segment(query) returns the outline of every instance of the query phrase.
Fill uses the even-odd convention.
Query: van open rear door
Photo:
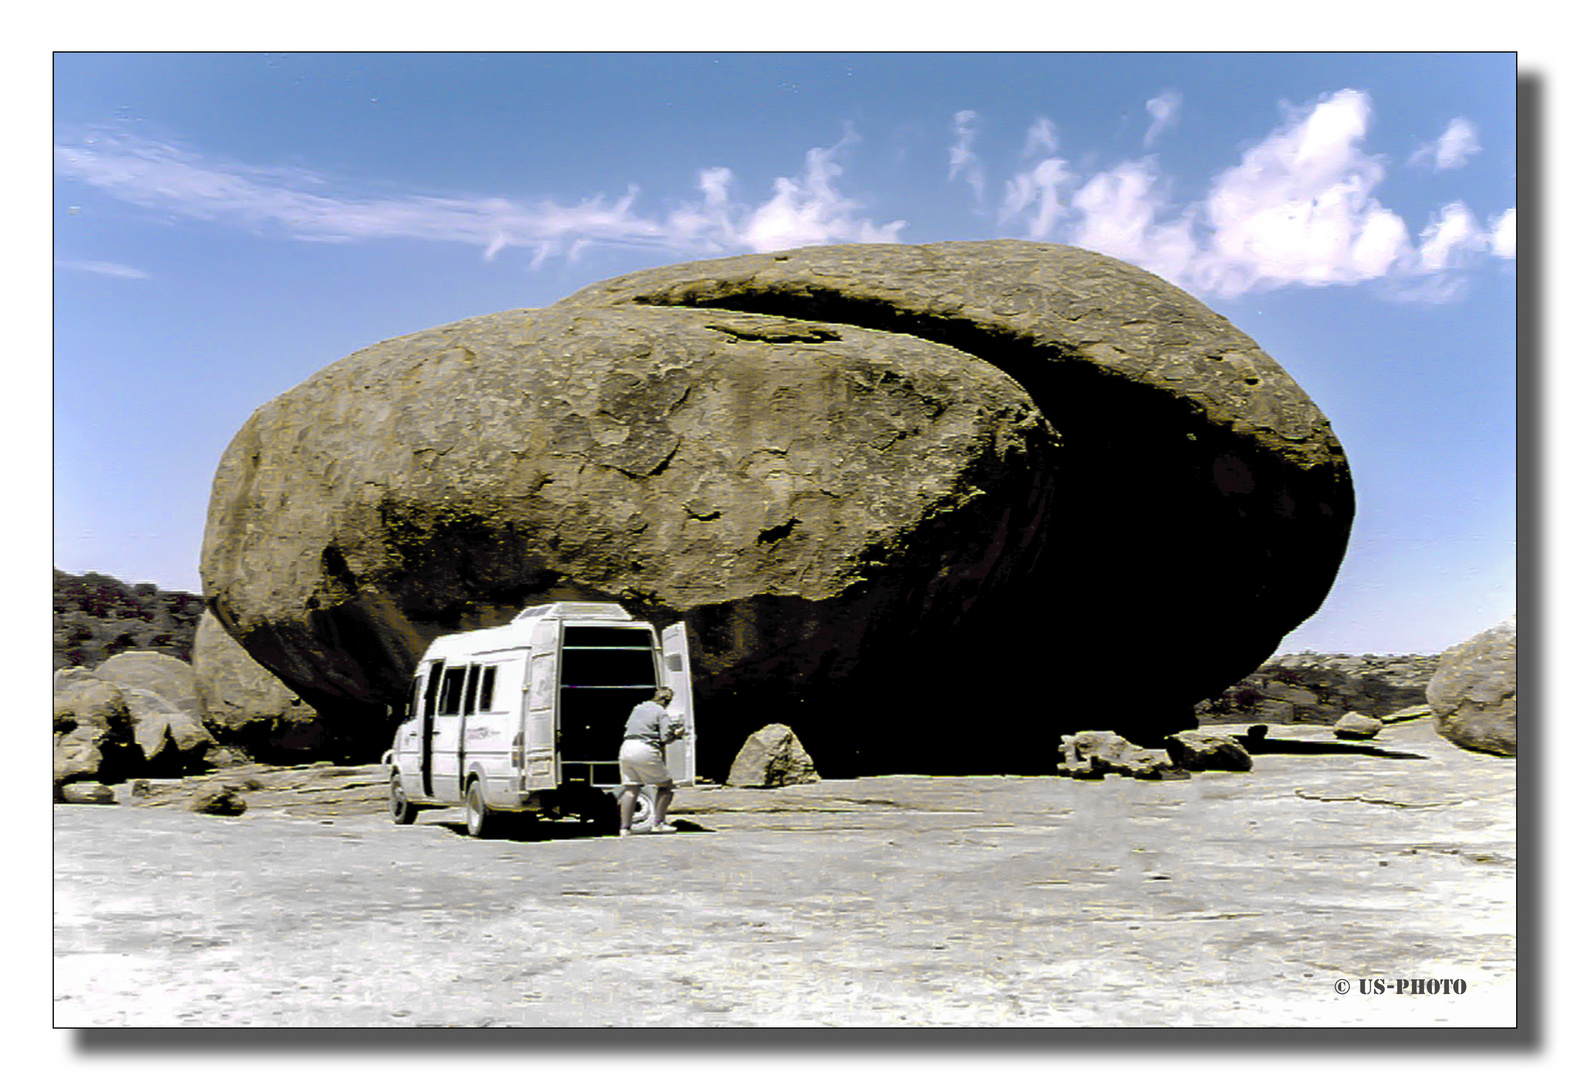
[[[695,784],[695,729],[693,699],[690,671],[690,656],[685,623],[677,623],[661,631],[662,662],[666,685],[673,691],[673,698],[669,711],[682,722],[687,732],[685,738],[669,745],[666,749],[666,767],[672,778],[679,787]]]
[[[532,637],[527,681],[523,693],[523,786],[526,791],[550,790],[557,786],[556,737],[557,711],[557,672],[560,630],[559,622],[547,618],[536,625]]]

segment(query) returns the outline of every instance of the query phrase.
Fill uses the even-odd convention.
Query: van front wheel
[[[418,809],[410,803],[404,790],[400,774],[395,772],[391,775],[389,783],[389,809],[392,820],[395,824],[404,825],[413,823],[418,813]]]
[[[493,816],[485,805],[479,779],[474,777],[469,783],[465,798],[465,826],[467,834],[470,838],[483,839],[492,834]]]

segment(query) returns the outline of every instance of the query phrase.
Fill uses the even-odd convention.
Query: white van
[[[502,814],[574,815],[610,825],[615,821],[620,774],[617,757],[629,713],[661,687],[670,687],[674,696],[668,711],[685,727],[686,736],[666,748],[667,768],[679,787],[695,781],[695,740],[686,623],[673,624],[657,635],[653,624],[634,620],[619,604],[590,602],[558,602],[526,608],[505,626],[439,636],[425,652],[410,687],[404,719],[382,761],[390,767],[389,806],[394,822],[410,824],[421,809],[463,805],[468,835],[484,836]],[[638,817],[647,815],[647,792],[640,799]]]

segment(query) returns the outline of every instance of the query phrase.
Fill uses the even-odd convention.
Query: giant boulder
[[[1058,245],[1003,242],[827,247],[674,266],[609,280],[545,309],[479,317],[383,343],[348,357],[256,411],[217,468],[201,564],[210,607],[248,651],[336,725],[379,744],[423,646],[437,633],[499,622],[526,605],[552,599],[613,599],[642,617],[690,622],[705,749],[725,761],[760,722],[787,722],[814,746],[820,769],[1050,767],[1054,748],[1022,733],[1116,700],[1120,731],[1147,737],[1193,726],[1191,705],[1249,674],[1325,596],[1344,552],[1354,504],[1345,457],[1323,415],[1256,343],[1179,289],[1114,259]],[[1116,659],[1133,651],[1152,659],[1132,697]],[[882,716],[900,715],[903,739],[887,739]],[[956,714],[985,720],[954,739]]]
[[[1462,749],[1502,756],[1516,756],[1516,628],[1514,615],[1500,624],[1445,652],[1427,690],[1428,703],[1434,712],[1436,732]]]

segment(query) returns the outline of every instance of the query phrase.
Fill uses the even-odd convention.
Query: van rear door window
[[[468,670],[467,666],[448,667],[444,674],[441,692],[439,714],[445,716],[454,716],[459,715],[462,700],[464,683]]]

